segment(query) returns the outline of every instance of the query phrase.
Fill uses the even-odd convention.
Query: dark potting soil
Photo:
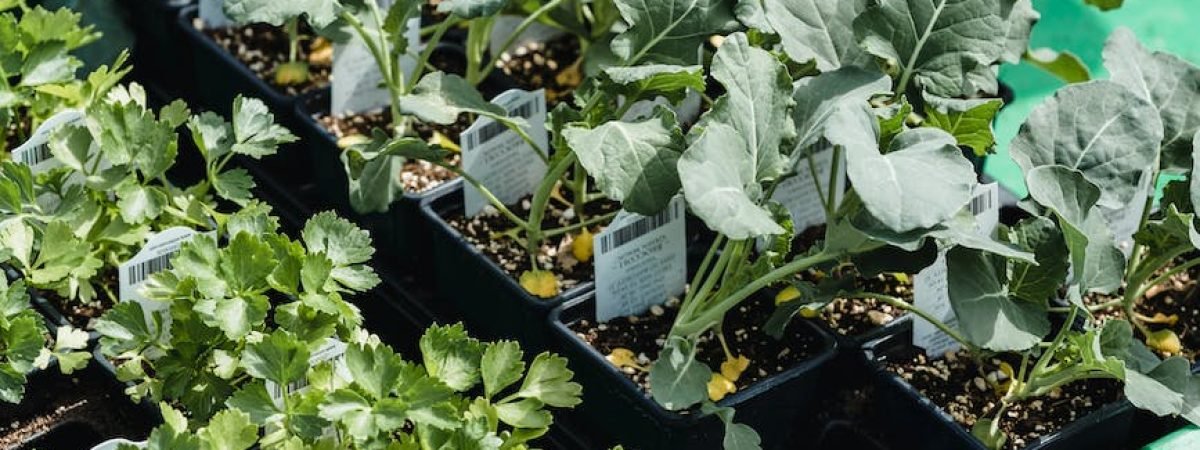
[[[551,109],[560,102],[569,101],[572,93],[582,83],[582,74],[580,64],[580,44],[578,38],[573,35],[567,34],[546,42],[529,42],[502,53],[496,64],[496,68],[510,78],[522,89],[528,90],[545,89],[547,102]]]
[[[950,353],[944,358],[931,360],[919,349],[908,347],[904,353],[893,353],[884,362],[887,370],[897,374],[952,417],[959,424],[968,430],[980,419],[993,417],[1001,396],[988,383],[975,364],[965,352]],[[1000,427],[1008,437],[1005,450],[1019,450],[1040,437],[1056,432],[1072,422],[1122,398],[1122,385],[1116,380],[1091,379],[1070,383],[1041,397],[1026,400],[1013,404],[1001,419]],[[988,367],[984,373],[995,373],[995,368]]]
[[[1200,304],[1197,304],[1197,291],[1200,285],[1192,271],[1185,271],[1170,277],[1166,282],[1149,288],[1143,298],[1139,300],[1134,309],[1137,313],[1148,318],[1154,318],[1159,315],[1176,318],[1175,323],[1145,323],[1152,330],[1170,329],[1179,337],[1182,345],[1182,356],[1195,363],[1200,357]],[[1093,324],[1100,325],[1111,319],[1126,319],[1124,310],[1118,306],[1092,312]],[[1111,295],[1092,294],[1084,297],[1084,305],[1096,306],[1121,298],[1124,293],[1122,289]],[[1173,265],[1154,273],[1155,278],[1175,266]],[[1186,258],[1176,261],[1176,264],[1186,262]],[[1161,357],[1172,356],[1158,352]],[[1140,336],[1141,332],[1135,328],[1135,332]]]
[[[53,368],[32,378],[23,402],[17,406],[7,405],[0,409],[0,449],[23,449],[28,444],[45,446],[50,437],[47,432],[52,432],[60,443],[62,438],[79,445],[52,447],[86,449],[104,440],[115,437],[123,437],[133,440],[145,439],[154,425],[141,409],[129,401],[122,392],[104,379],[100,371],[86,370],[70,375],[61,375]],[[62,428],[55,429],[59,424],[68,424]],[[60,436],[60,432],[69,436]]]
[[[751,362],[736,384],[741,389],[766,378],[785,371],[810,358],[821,350],[821,340],[817,336],[807,333],[805,327],[789,327],[782,340],[772,338],[761,331],[761,323],[775,311],[773,301],[767,296],[753,296],[726,316],[724,327],[726,341],[735,356],[746,356]],[[679,299],[672,299],[660,307],[655,307],[643,315],[618,318],[602,323],[584,319],[569,326],[577,336],[603,355],[609,355],[617,348],[627,349],[633,352],[639,365],[647,367],[656,359],[666,340],[679,308]],[[716,371],[726,358],[723,350],[714,332],[710,331],[698,339],[698,360]],[[626,366],[621,371],[637,384],[649,395],[648,373]]]
[[[373,129],[388,130],[390,123],[389,114],[382,111],[353,115],[343,117],[327,115],[319,115],[315,117],[321,125],[338,139],[356,135],[370,136]],[[445,168],[429,162],[420,160],[407,160],[397,175],[405,191],[412,193],[420,193],[441,185],[456,178],[457,174]],[[440,132],[456,143],[460,133],[468,127],[465,115],[455,123],[449,126],[431,125],[420,123],[415,126],[418,135],[427,140],[432,138],[434,131]],[[459,164],[460,156],[456,153],[446,161],[454,165]]]
[[[874,299],[852,298],[837,298],[821,311],[821,319],[832,329],[844,336],[862,336],[884,326],[905,315],[907,311],[892,306]],[[863,278],[851,267],[845,267],[837,276],[857,276],[857,283],[864,291],[889,295],[911,303],[913,297],[911,280],[897,278],[891,274],[882,274],[872,278]],[[797,235],[792,244],[793,251],[797,254],[807,251],[810,247],[819,243],[824,238],[825,226],[813,226]],[[827,275],[815,270],[809,270],[799,274],[800,279],[815,283]]]
[[[70,299],[61,296],[52,291],[39,291],[48,302],[58,311],[62,314],[73,327],[89,331],[94,330],[94,322],[114,305],[114,301],[100,288],[91,302],[86,303],[78,299]],[[109,287],[115,294],[118,284],[118,272],[112,268],[104,268],[98,276],[99,283]]]
[[[221,28],[205,28],[199,18],[193,20],[193,26],[234,56],[261,79],[288,96],[295,96],[322,88],[329,85],[332,68],[332,47],[327,40],[312,38],[313,34],[306,24],[301,25],[301,39],[296,60],[309,62],[309,79],[301,84],[284,86],[275,83],[275,71],[277,67],[288,62],[289,40],[285,31],[279,27],[263,24],[254,24]]]
[[[489,206],[476,217],[466,218],[460,210],[447,219],[448,224],[460,233],[468,243],[483,253],[495,264],[515,279],[530,268],[530,259],[523,243],[503,234],[516,226],[500,213]],[[570,233],[544,240],[537,257],[540,269],[554,272],[561,292],[594,279],[592,260],[581,262],[574,257],[572,250],[573,236],[578,233]],[[574,216],[574,210],[563,202],[552,198],[548,203],[549,207],[542,221],[542,229],[546,230],[568,226],[579,223]],[[621,205],[603,198],[585,205],[584,212],[589,218],[617,211]],[[519,217],[528,217],[532,196],[528,196],[509,208]],[[596,226],[590,229],[594,235],[604,227]]]
[[[17,114],[22,120],[9,122],[4,132],[4,139],[5,150],[10,151],[21,145],[32,133],[31,124],[28,118],[22,114]]]

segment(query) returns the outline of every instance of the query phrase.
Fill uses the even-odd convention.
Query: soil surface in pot
[[[570,101],[571,95],[582,81],[582,72],[580,54],[580,42],[575,35],[565,34],[554,39],[544,42],[529,42],[502,53],[496,63],[496,69],[506,75],[522,89],[528,90],[545,89],[548,106],[552,110],[559,102]]]
[[[886,369],[898,375],[947,413],[958,423],[969,431],[978,419],[991,417],[999,404],[999,397],[982,375],[975,364],[965,352],[950,353],[944,358],[933,360],[926,357],[923,351],[914,347],[907,347],[903,350],[891,353],[885,363]],[[1011,406],[1001,419],[1000,427],[1008,437],[1005,449],[1020,450],[1042,436],[1056,432],[1077,419],[1081,418],[1123,397],[1121,384],[1115,380],[1085,380],[1071,383],[1044,396],[1019,402]]]
[[[69,299],[58,295],[52,291],[39,291],[44,298],[59,312],[63,315],[73,327],[89,331],[94,330],[94,323],[101,315],[112,307],[114,302],[103,290],[99,290],[91,302],[85,303],[77,299]],[[98,277],[100,284],[107,286],[115,293],[118,286],[118,274],[116,270],[111,268],[104,268]]]
[[[0,407],[0,448],[25,448],[23,444],[43,436],[49,431],[70,431],[70,428],[52,430],[59,424],[74,422],[96,432],[105,439],[112,437],[123,437],[133,440],[145,439],[154,425],[142,410],[134,404],[99,370],[86,370],[70,375],[60,375],[56,367],[41,373],[31,380],[24,401],[17,406],[7,405]],[[84,443],[72,448],[89,448],[100,441]]]
[[[782,340],[775,340],[761,330],[761,323],[774,312],[774,303],[768,295],[753,296],[725,317],[724,334],[730,350],[735,356],[744,356],[752,361],[737,382],[738,390],[776,374],[783,372],[812,357],[822,350],[820,337],[807,332],[808,327],[788,327]],[[597,323],[593,320],[582,320],[569,325],[576,335],[603,355],[611,355],[614,349],[623,348],[633,352],[639,365],[647,367],[654,361],[665,343],[679,308],[678,298],[638,316],[616,318],[604,323]],[[714,332],[710,331],[699,338],[697,359],[716,371],[727,358]],[[629,367],[623,367],[622,372],[649,394],[648,373]]]
[[[458,210],[445,219],[469,244],[484,254],[513,279],[518,279],[522,273],[530,269],[530,259],[523,243],[512,238],[499,235],[513,229],[515,225],[500,213],[489,206],[477,216],[470,218],[465,217],[462,210]],[[582,262],[575,258],[572,251],[572,242],[577,232],[549,238],[542,244],[536,257],[541,270],[552,271],[558,280],[559,291],[564,292],[582,283],[594,280],[594,268],[591,260]],[[548,230],[578,224],[573,210],[563,202],[552,199],[542,222],[542,230]],[[584,207],[584,213],[590,218],[617,211],[620,207],[619,203],[605,199],[591,202]],[[520,217],[528,217],[532,196],[528,196],[509,208]],[[594,235],[604,227],[596,225],[590,229]]]
[[[1145,318],[1156,319],[1156,323],[1144,322],[1152,330],[1171,329],[1179,337],[1182,345],[1182,356],[1195,363],[1200,357],[1200,306],[1197,302],[1197,278],[1190,270],[1172,276],[1163,283],[1149,288],[1144,296],[1136,305],[1135,312]],[[1125,319],[1125,313],[1120,306],[1117,306],[1093,312],[1093,323],[1102,324],[1109,319]],[[1090,295],[1084,297],[1084,303],[1090,306],[1097,306],[1120,298],[1124,294],[1123,289],[1112,295]],[[1155,278],[1176,266],[1172,265],[1154,274]],[[1175,263],[1184,263],[1187,259],[1180,259]],[[1172,356],[1158,352],[1161,357]],[[1141,332],[1135,328],[1135,332],[1141,337]]]
[[[339,140],[351,136],[370,136],[373,129],[388,130],[391,122],[388,112],[381,111],[347,116],[335,116],[324,114],[315,116],[319,123]],[[441,185],[456,178],[457,174],[450,170],[427,161],[415,160],[406,160],[397,176],[405,191],[411,193],[420,193]],[[448,126],[417,123],[415,127],[419,136],[427,141],[433,138],[435,132],[440,133],[453,142],[458,142],[460,133],[470,126],[465,115],[459,117],[457,122]],[[460,161],[459,153],[455,153],[446,161],[453,165],[458,165]]]
[[[906,311],[874,299],[852,298],[837,298],[821,311],[821,320],[832,329],[843,336],[860,337],[885,326],[906,314]],[[892,274],[882,274],[872,278],[860,277],[853,267],[845,267],[837,276],[853,276],[857,278],[857,285],[865,291],[889,295],[911,303],[913,297],[911,279],[902,279]],[[824,238],[825,226],[813,226],[797,235],[792,244],[792,248],[799,252],[807,251],[810,247],[819,243]],[[808,270],[798,275],[800,280],[816,283],[828,275],[815,270]]]
[[[23,120],[8,123],[4,132],[5,139],[4,141],[5,149],[9,151],[23,144],[25,139],[32,134],[31,124],[28,117],[24,116],[23,108],[17,115]]]
[[[239,60],[261,79],[287,96],[295,96],[328,86],[332,70],[332,47],[327,40],[313,38],[314,34],[307,24],[301,24],[300,36],[303,36],[298,47],[297,60],[309,63],[309,79],[302,83],[284,86],[275,82],[275,71],[277,67],[288,62],[290,42],[286,33],[282,28],[264,24],[257,24],[205,29],[201,20],[196,17],[193,21],[193,26]]]

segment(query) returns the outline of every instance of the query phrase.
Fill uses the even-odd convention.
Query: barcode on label
[[[507,126],[500,122],[493,121],[479,129],[478,132],[472,133],[466,135],[466,146],[469,148],[474,148],[493,139],[508,130]],[[520,117],[526,119],[532,118],[534,114],[541,111],[536,98],[533,98],[528,101],[518,104],[514,108],[507,110],[509,117]]]
[[[972,198],[969,207],[972,214],[977,215],[985,211],[987,211],[993,208],[993,200],[989,192],[985,192]]]
[[[20,162],[31,167],[43,162],[49,160],[52,156],[47,144],[44,143],[33,147],[25,151],[20,153]]]
[[[286,391],[288,394],[296,392],[307,387],[309,383],[306,377],[300,380],[287,384]],[[272,398],[283,398],[286,392],[281,387],[281,386],[275,383],[268,383],[269,394],[270,394]]]
[[[137,285],[152,275],[159,272],[172,268],[170,259],[177,252],[170,252],[142,262],[127,268],[127,274],[131,285]]]
[[[680,204],[675,204],[670,207],[654,215],[642,218],[635,222],[617,230],[613,233],[604,235],[601,239],[600,246],[602,254],[622,246],[677,219],[680,214]]]

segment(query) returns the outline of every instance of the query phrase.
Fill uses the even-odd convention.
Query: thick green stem
[[[525,229],[529,228],[528,223],[515,214],[476,178],[467,173],[457,166],[443,163],[436,164],[454,172],[465,181],[475,187],[484,198],[504,216],[518,226]]]
[[[285,30],[289,39],[289,55],[288,62],[294,62],[297,60],[299,51],[299,17],[295,17],[287,21]]]
[[[544,237],[542,227],[542,222],[554,187],[564,175],[567,170],[577,161],[577,155],[571,152],[561,159],[548,171],[534,195],[531,204],[531,209],[529,219],[526,223],[526,249],[532,258],[536,253]]]
[[[882,294],[866,292],[855,293],[854,297],[874,299],[885,303],[891,306],[911,313],[935,326],[939,330],[957,342],[963,347],[967,349],[973,355],[978,353],[979,348],[969,341],[956,330],[940,320],[914,305],[892,296]]]
[[[576,162],[573,169],[573,202],[572,207],[575,213],[576,219],[581,223],[586,222],[585,211],[587,192],[587,174],[581,163]]]
[[[593,217],[585,221],[563,227],[547,230],[543,230],[542,235],[544,238],[548,238],[557,236],[597,224],[607,222],[616,216],[620,212],[612,212]]]

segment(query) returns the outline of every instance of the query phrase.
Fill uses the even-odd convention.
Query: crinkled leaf
[[[255,159],[275,154],[279,145],[296,141],[298,138],[285,128],[275,123],[273,114],[261,100],[238,96],[233,102],[233,120],[232,125],[235,141],[231,149],[235,153],[248,156]]]
[[[894,62],[898,66],[899,74],[898,91],[904,91],[910,81],[914,81],[924,90],[932,94],[945,97],[967,96],[982,91],[991,93],[996,91],[996,79],[991,67],[1001,56],[1005,46],[1008,27],[1001,15],[999,0],[879,0],[868,7],[854,22],[854,29],[864,49],[875,56]]]
[[[502,341],[488,344],[484,352],[481,363],[481,373],[485,391],[485,396],[490,398],[521,379],[525,366],[522,360],[523,354],[518,343],[511,341]]]
[[[420,347],[425,367],[429,375],[441,381],[456,391],[465,391],[477,384],[480,380],[480,362],[484,349],[482,344],[467,335],[461,323],[447,326],[435,325],[426,330],[420,341]]]
[[[974,99],[968,100],[948,99],[926,96],[926,119],[921,125],[941,129],[951,134],[961,146],[970,147],[977,156],[984,156],[991,152],[995,145],[992,124],[1003,103],[997,99]]]
[[[1043,302],[1057,295],[1057,291],[1066,279],[1070,263],[1068,251],[1062,234],[1053,221],[1043,217],[1034,217],[1022,221],[1014,226],[1009,234],[1012,243],[1036,254],[1037,264],[1014,261],[1011,270],[1009,285],[1011,295],[1018,299],[1029,302]]]
[[[747,145],[736,129],[721,123],[714,123],[707,126],[699,137],[683,154],[678,163],[678,170],[686,199],[693,213],[699,217],[712,229],[736,240],[766,235],[782,234],[784,230],[774,220],[771,214],[758,204],[762,193],[755,174],[755,161],[746,153]]]
[[[323,253],[332,261],[335,266],[344,266],[364,263],[369,261],[374,252],[369,233],[359,228],[355,225],[331,211],[326,211],[317,214],[308,220],[301,234],[309,253]]]
[[[1055,164],[1080,171],[1092,183],[1100,188],[1100,205],[1121,208],[1134,197],[1141,174],[1153,165],[1163,136],[1162,123],[1154,106],[1127,89],[1110,81],[1092,81],[1061,88],[1055,95],[1034,109],[1011,145],[1012,156],[1026,174],[1037,167]]]
[[[672,102],[677,102],[683,99],[689,89],[698,92],[705,91],[704,71],[702,66],[687,66],[655,64],[627,67],[609,67],[604,70],[605,81],[612,83],[611,90],[624,96],[624,101],[635,101],[663,96]]]
[[[780,37],[785,51],[792,60],[800,63],[815,62],[817,70],[826,72],[849,66],[860,66],[868,62],[865,52],[857,45],[852,22],[864,11],[867,2],[859,0],[848,0],[831,2],[818,0],[763,0],[764,18]]]
[[[1083,173],[1066,167],[1054,165],[1036,168],[1026,173],[1026,181],[1031,197],[1056,215],[1070,254],[1076,282],[1085,291],[1111,292],[1119,286],[1124,268],[1124,256],[1114,244],[1112,234],[1095,204],[1100,199],[1100,190],[1092,183],[1086,179]]]
[[[792,95],[795,105],[792,114],[798,133],[796,141],[798,150],[803,150],[816,144],[830,128],[844,125],[832,119],[835,113],[846,107],[860,107],[876,95],[890,92],[891,80],[881,73],[854,67],[847,67],[813,77],[806,77],[796,81]],[[792,154],[793,160],[806,154],[798,151]]]
[[[299,380],[305,376],[309,366],[309,352],[305,345],[286,332],[282,331],[277,331],[264,337],[260,342],[247,344],[242,357],[242,365],[248,374],[256,378],[271,381],[281,386]]]
[[[567,368],[567,359],[550,353],[543,352],[535,357],[528,370],[524,381],[515,395],[522,398],[535,399],[549,406],[564,408],[573,407],[581,402],[580,396],[583,388],[578,383],[572,382],[573,372]]]
[[[725,0],[668,0],[654,1],[632,0],[613,0],[628,28],[613,38],[611,45],[614,54],[629,66],[648,61],[667,64],[695,64],[698,50],[708,36],[730,31],[738,25],[734,14],[732,2]]]
[[[258,441],[258,427],[252,423],[248,414],[235,409],[219,411],[210,419],[207,425],[196,434],[208,444],[207,450],[244,450],[249,448]]]

